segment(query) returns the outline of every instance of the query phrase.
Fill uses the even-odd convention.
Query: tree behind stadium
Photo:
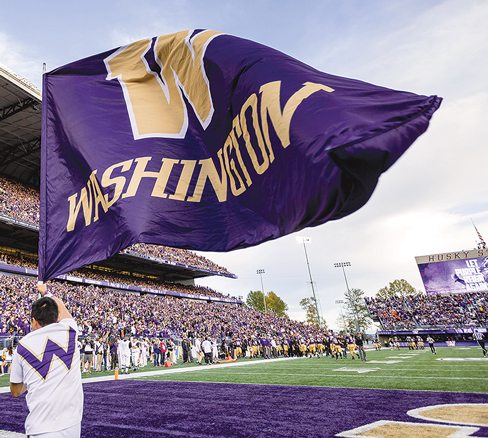
[[[364,290],[352,288],[347,291],[344,295],[345,299],[344,306],[344,312],[341,316],[344,325],[348,333],[365,332],[372,322],[369,316],[369,312],[366,305],[364,297],[365,293]]]
[[[312,297],[308,297],[302,299],[299,303],[302,308],[306,313],[306,321],[310,324],[317,324],[319,321],[317,314],[317,307],[315,303],[315,299]],[[327,326],[325,319],[321,317],[319,325],[324,328],[328,327]]]
[[[266,294],[266,305],[267,311],[274,314],[278,316],[287,316],[286,312],[288,309],[287,305],[275,292],[271,291]],[[264,304],[264,296],[262,291],[250,291],[248,295],[246,300],[246,304],[250,307],[256,310],[264,312],[265,309]]]
[[[403,279],[395,280],[389,283],[389,285],[382,288],[376,293],[376,298],[383,299],[387,299],[396,296],[405,296],[419,293],[410,283]]]

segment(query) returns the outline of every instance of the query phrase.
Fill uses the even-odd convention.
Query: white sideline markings
[[[126,374],[119,374],[119,380],[132,379],[143,377],[149,377],[164,374],[169,374],[189,372],[198,372],[213,368],[215,366],[207,366],[203,365],[200,367],[179,368],[173,369],[164,369],[152,371],[142,372],[134,374],[124,375]],[[235,366],[242,366],[262,364],[294,360],[303,359],[307,359],[303,357],[283,357],[285,358],[267,359],[263,359],[255,361],[218,364],[218,368],[225,368]],[[91,383],[115,380],[113,375],[108,375],[99,377],[83,378],[81,383]],[[387,361],[376,360],[378,361],[370,360],[367,363],[386,364],[402,363],[402,361],[386,360]],[[4,387],[0,387],[0,394],[10,392],[9,386]],[[366,348],[365,350],[369,352],[375,352],[374,348]],[[381,350],[391,350],[391,347],[385,347]],[[418,354],[422,352],[410,353],[413,354]]]
[[[438,361],[442,361],[461,362],[477,362],[479,361],[484,362],[488,361],[488,357],[470,358],[459,358],[451,357],[448,357],[444,358],[439,358],[435,359]]]
[[[393,367],[395,368],[388,367],[384,367],[379,369],[383,372],[390,373],[394,373],[398,371],[417,371],[428,372],[429,370],[424,367],[415,367],[401,368]],[[452,370],[454,369],[445,370],[446,372],[450,373],[457,372],[457,371],[461,373],[465,371],[465,369],[454,368],[456,369]],[[440,371],[436,369],[435,372],[436,372]],[[444,367],[440,370],[444,370]]]
[[[132,379],[143,377],[149,377],[161,375],[206,371],[232,367],[238,367],[263,364],[301,359],[301,357],[294,357],[292,358],[282,358],[262,360],[257,361],[239,362],[226,363],[213,365],[205,365],[185,368],[167,369],[143,372],[125,375],[126,374],[119,374],[119,380]],[[100,377],[96,377],[83,379],[83,383],[92,383],[96,382],[114,380],[114,376],[104,376]]]
[[[165,369],[129,374],[119,374],[118,380],[134,379],[169,374],[173,374],[189,372],[197,372],[213,370],[225,368],[258,365],[286,361],[298,360],[301,359],[305,360],[307,358],[299,357],[289,357],[285,358],[281,358],[261,360],[256,361],[238,362],[219,364],[209,366],[205,365],[185,368]],[[106,376],[83,378],[81,383],[94,383],[98,382],[111,381],[115,380],[113,375],[106,375]],[[0,394],[10,392],[9,387],[0,387]],[[376,361],[376,363],[399,363],[402,361]],[[369,361],[369,363],[375,363],[375,361]]]
[[[407,379],[409,380],[414,379],[443,380],[479,380],[486,381],[486,377],[456,377],[424,376],[397,376],[373,375],[369,374],[364,376],[359,375],[356,377],[364,377],[368,379],[374,378],[381,379]],[[296,376],[319,377],[329,377],[342,378],[351,377],[351,375],[346,375],[340,376],[336,374],[328,374],[306,373],[277,373],[273,375],[277,377],[282,376]],[[254,373],[244,372],[240,372],[235,374],[244,375],[251,375],[255,376],[259,374]],[[217,374],[214,372],[210,372],[207,374]],[[219,382],[222,383],[227,383],[225,382]]]
[[[300,357],[294,357],[292,358],[280,358],[255,361],[226,363],[222,364],[197,366],[185,368],[166,369],[128,374],[119,374],[119,380],[133,379],[145,377],[149,377],[170,374],[174,374],[192,372],[197,372],[222,369],[222,368],[237,367],[272,363],[277,362],[304,359]],[[114,381],[114,375],[105,376],[88,378],[83,379],[82,383],[93,383],[105,381]]]
[[[290,358],[281,358],[261,360],[255,361],[226,363],[213,365],[206,365],[183,368],[165,369],[129,374],[119,374],[118,380],[123,380],[171,374],[206,371],[232,367],[237,367],[255,365],[302,359],[302,357],[294,357]],[[81,383],[92,383],[108,381],[114,381],[114,375],[106,375],[106,376],[83,378]],[[0,387],[0,394],[10,392],[9,387]]]
[[[387,356],[386,359],[407,359],[415,357],[416,356],[402,356],[398,355],[396,356]]]

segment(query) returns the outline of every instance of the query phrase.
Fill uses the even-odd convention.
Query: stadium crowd
[[[62,281],[55,281],[50,284],[51,290],[64,301],[77,320],[83,335],[95,335],[102,338],[123,334],[138,337],[169,337],[177,339],[198,335],[219,338],[226,336],[237,336],[244,338],[266,334],[274,336],[299,336],[314,337],[321,334],[316,327],[271,314],[266,315],[246,307],[233,304],[219,304],[203,301],[121,292],[98,286],[75,285]],[[0,334],[12,332],[23,335],[29,331],[29,305],[36,299],[35,280],[27,277],[0,274]]]
[[[123,287],[135,286],[154,289],[163,293],[169,291],[198,296],[208,296],[218,298],[223,298],[236,300],[236,298],[226,295],[204,286],[196,286],[165,282],[148,278],[142,275],[139,277],[131,277],[105,271],[99,271],[87,268],[82,269],[70,272],[70,276],[111,283],[116,289],[116,285]],[[36,256],[18,253],[4,252],[0,247],[0,262],[11,265],[37,270]]]
[[[36,190],[0,176],[0,213],[6,216],[35,226],[39,226],[39,194]],[[226,268],[218,265],[210,260],[191,251],[164,246],[144,244],[135,244],[125,249],[123,252],[137,256],[148,257],[159,259],[162,263],[178,264],[222,274],[231,274]]]
[[[129,254],[134,253],[138,255],[142,254],[146,256],[153,257],[188,266],[196,267],[214,272],[230,274],[230,272],[224,267],[218,265],[206,258],[198,255],[190,251],[165,246],[153,245],[141,243],[137,243],[122,251]]]
[[[338,360],[347,358],[348,351],[352,359],[366,360],[361,336],[339,336],[322,328],[271,314],[264,314],[247,307],[234,304],[222,304],[178,298],[120,292],[107,288],[95,286],[76,285],[63,281],[52,281],[49,287],[52,292],[63,300],[79,325],[81,340],[79,347],[83,358],[83,370],[87,372],[103,370],[117,366],[126,371],[131,367],[145,367],[149,361],[155,366],[163,366],[167,362],[185,362],[212,363],[218,360],[235,360],[240,357],[259,357],[300,356],[319,357],[326,354]],[[36,283],[34,279],[20,276],[0,274],[0,338],[12,340],[29,332],[29,314],[31,303],[37,298]]]
[[[377,298],[365,298],[368,309],[374,320],[379,320],[384,330],[406,330],[418,328],[443,327],[480,327],[488,325],[488,293],[480,292],[449,294],[437,294],[433,295],[423,294],[415,294],[403,296],[395,296],[383,299]]]
[[[39,225],[39,193],[33,189],[2,177],[0,177],[0,213],[17,220],[25,222],[32,225]]]

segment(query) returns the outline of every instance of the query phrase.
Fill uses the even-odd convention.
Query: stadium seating
[[[51,290],[65,302],[79,324],[81,335],[85,342],[115,340],[130,335],[133,345],[139,344],[149,346],[163,339],[176,341],[180,351],[185,340],[191,340],[194,349],[196,339],[210,337],[222,353],[225,349],[219,343],[234,343],[236,350],[253,357],[259,355],[267,358],[279,355],[304,355],[308,345],[328,338],[332,335],[326,329],[271,314],[264,314],[242,305],[240,300],[205,287],[160,281],[145,274],[132,272],[127,276],[108,269],[93,266],[70,272],[67,280],[54,280],[50,285]],[[20,249],[0,248],[0,263],[6,272],[0,272],[0,339],[23,336],[30,331],[29,311],[31,304],[37,297],[35,277],[14,274],[15,269],[31,270],[31,276],[37,268],[37,256]],[[13,219],[37,227],[39,223],[39,196],[38,191],[0,176],[0,216]],[[157,259],[162,263],[183,265],[212,273],[232,276],[227,269],[190,251],[145,244],[136,244],[123,251],[128,254],[144,258]],[[233,356],[227,351],[223,357],[233,361]],[[80,282],[96,281],[97,284],[80,284]],[[243,349],[236,345],[248,346]]]
[[[51,290],[65,302],[77,321],[84,336],[106,338],[110,336],[119,337],[122,332],[138,338],[154,337],[179,339],[209,336],[213,338],[236,337],[240,339],[257,339],[262,336],[277,338],[317,338],[325,335],[318,327],[269,314],[264,314],[246,307],[234,304],[218,304],[195,300],[118,292],[109,288],[94,286],[78,286],[62,281],[54,281],[50,286]],[[23,335],[29,331],[29,317],[30,305],[38,297],[35,290],[36,280],[25,277],[0,274],[0,335],[16,334]]]
[[[428,295],[424,294],[417,294],[391,297],[386,299],[374,298],[366,298],[366,303],[371,316],[374,320],[378,320],[384,330],[408,330],[424,328],[469,327],[482,327],[488,325],[488,293],[480,292],[473,293]]]
[[[149,288],[164,295],[168,292],[176,292],[196,296],[203,298],[211,297],[223,299],[226,301],[238,301],[238,299],[229,295],[225,295],[210,288],[202,286],[185,285],[178,283],[172,283],[154,280],[141,275],[137,277],[130,277],[126,275],[120,275],[108,272],[97,271],[93,269],[84,268],[79,270],[70,272],[70,277],[77,277],[80,279],[88,279],[111,284],[113,288],[120,289],[128,289],[132,286],[144,288]],[[27,257],[25,254],[15,254],[4,252],[0,248],[0,262],[8,265],[27,268],[37,271],[37,262],[34,256]]]

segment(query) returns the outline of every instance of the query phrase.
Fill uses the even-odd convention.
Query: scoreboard
[[[425,289],[427,294],[450,293],[477,292],[488,292],[488,249],[473,249],[415,257]]]

